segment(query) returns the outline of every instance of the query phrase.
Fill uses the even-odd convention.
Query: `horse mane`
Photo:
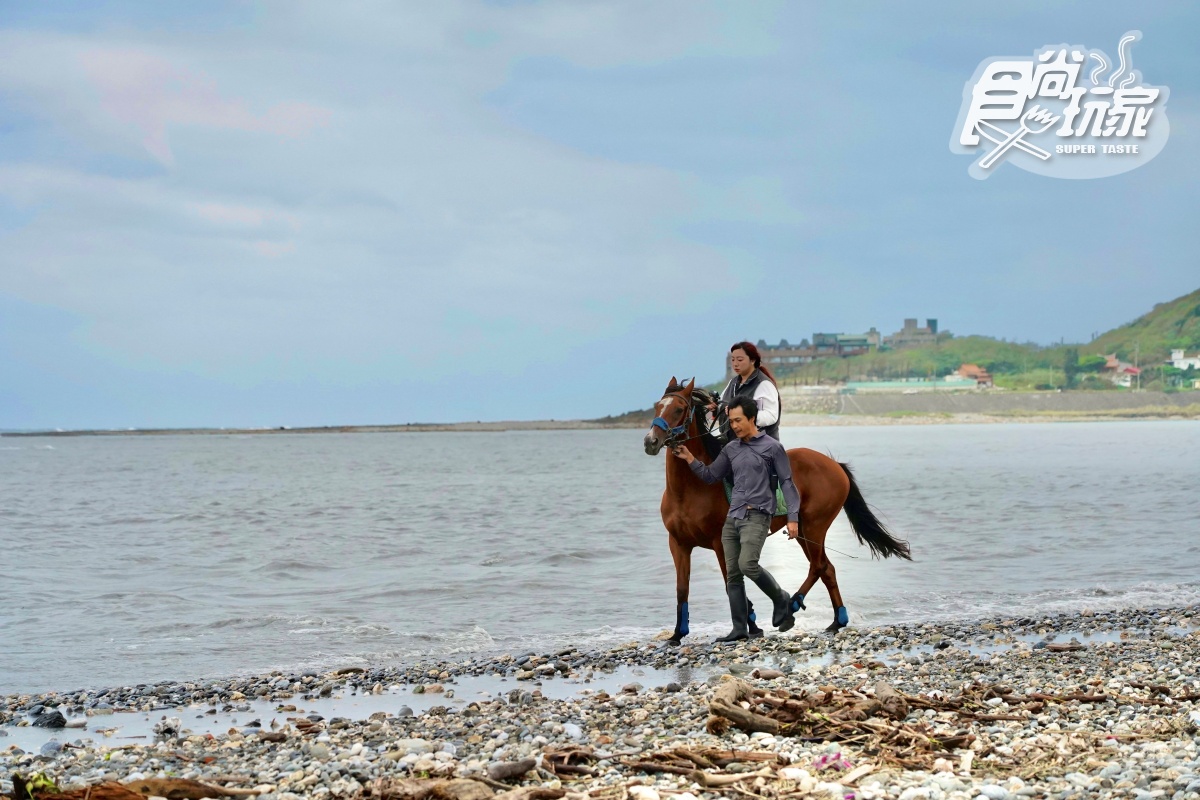
[[[720,440],[706,429],[703,423],[702,415],[696,422],[701,429],[700,439],[709,458],[710,464],[720,454],[722,447]],[[718,395],[702,388],[694,388],[692,394],[692,404],[702,414],[707,413],[706,405],[718,401]]]

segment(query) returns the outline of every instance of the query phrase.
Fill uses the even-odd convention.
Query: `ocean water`
[[[664,456],[645,456],[641,430],[528,432],[0,438],[0,540],[6,565],[0,580],[0,693],[79,689],[291,669],[391,663],[645,640],[674,625],[674,570],[657,508],[664,482]],[[785,445],[814,447],[852,464],[864,495],[894,532],[911,541],[915,562],[872,560],[840,516],[827,540],[853,625],[1196,603],[1200,593],[1200,422],[1140,422],[784,428]],[[713,552],[694,553],[691,604],[693,637],[707,639],[728,629],[727,606]],[[762,561],[791,592],[804,577],[807,566],[799,547],[773,535]],[[826,593],[818,584],[797,627],[817,631],[833,619]]]

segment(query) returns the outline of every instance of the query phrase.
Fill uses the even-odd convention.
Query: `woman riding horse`
[[[735,374],[722,391],[719,404],[709,403],[709,411],[719,415],[720,407],[729,408],[737,397],[750,397],[758,407],[757,428],[776,440],[780,440],[779,427],[782,408],[776,380],[769,369],[763,365],[761,355],[755,345],[747,341],[740,341],[730,347],[730,365]],[[729,426],[726,421],[722,426],[723,439],[731,441]]]

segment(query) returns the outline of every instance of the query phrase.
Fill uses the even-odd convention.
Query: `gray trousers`
[[[743,585],[745,576],[757,583],[764,571],[759,564],[760,555],[770,530],[771,517],[762,512],[749,511],[746,519],[727,518],[722,529],[721,538],[727,575],[726,582],[728,587]]]

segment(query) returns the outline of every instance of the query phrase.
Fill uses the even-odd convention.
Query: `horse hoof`
[[[824,630],[831,635],[836,635],[844,626],[840,625],[836,620]]]
[[[673,647],[677,647],[681,645],[681,638],[674,638],[674,637],[666,641],[668,645]]]
[[[755,628],[749,631],[748,638],[753,639],[761,638],[765,635],[763,630]]]

